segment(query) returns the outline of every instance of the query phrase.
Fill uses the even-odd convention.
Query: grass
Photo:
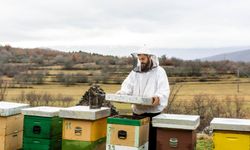
[[[204,82],[206,83],[200,82],[186,82],[188,83],[183,83],[182,82],[183,86],[179,92],[178,95],[178,99],[183,100],[187,99],[191,99],[194,95],[203,94],[207,94],[215,96],[218,98],[222,99],[226,97],[224,96],[232,96],[236,95],[245,97],[245,99],[249,99],[250,101],[250,83],[241,83],[239,87],[239,93],[237,90],[237,85],[236,83],[224,82]]]
[[[202,140],[197,140],[196,149],[197,150],[213,150],[213,144],[212,140],[204,139],[200,139]]]

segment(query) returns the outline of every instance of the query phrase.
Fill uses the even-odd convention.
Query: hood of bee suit
[[[143,54],[148,56],[150,60],[150,64],[151,63],[149,67],[146,72],[151,70],[159,66],[159,60],[157,56],[151,52],[152,51],[146,48],[143,48],[136,51],[136,52],[131,54],[133,58],[133,71],[138,72],[144,72],[146,71],[142,71],[142,65],[138,57],[138,55]]]

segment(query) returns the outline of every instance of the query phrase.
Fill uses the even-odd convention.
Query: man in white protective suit
[[[153,100],[152,106],[132,105],[133,115],[138,116],[143,116],[150,117],[150,121],[149,142],[149,150],[156,150],[156,128],[153,128],[151,122],[153,117],[161,113],[168,104],[168,99],[170,91],[168,79],[165,70],[159,65],[159,61],[157,56],[152,54],[148,49],[142,49],[135,53],[132,54],[133,58],[135,58],[136,62],[133,69],[127,77],[123,82],[120,90],[116,94],[123,94],[144,97],[151,97]]]

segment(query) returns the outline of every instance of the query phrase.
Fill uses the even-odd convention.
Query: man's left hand
[[[159,97],[152,97],[153,102],[152,103],[153,106],[156,106],[160,104],[160,100]]]

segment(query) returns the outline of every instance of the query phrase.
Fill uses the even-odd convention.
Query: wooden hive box
[[[111,110],[110,112],[110,108],[104,108],[106,107],[95,109],[90,109],[89,106],[73,106],[75,107],[71,107],[60,110],[59,116],[64,118],[63,121],[63,134],[62,149],[65,150],[72,150],[70,149],[79,150],[105,150],[105,146],[104,142],[106,138],[107,121],[107,117],[110,116]]]
[[[35,138],[25,138],[24,136],[23,142],[24,140],[23,144],[24,142],[23,150],[61,150],[61,145],[62,139],[58,137],[56,138],[49,139]]]
[[[105,118],[100,119],[96,120],[85,120],[73,119],[69,119],[65,118],[63,121],[63,134],[62,138],[66,140],[72,140],[89,142],[93,142],[101,138],[102,138],[106,137],[107,121],[107,119]]]
[[[157,150],[194,150],[196,145],[196,133],[195,131],[199,125],[200,121],[200,116],[186,115],[165,114],[161,114],[153,118],[152,121],[154,127],[157,127]]]
[[[18,114],[16,115],[5,117],[0,117],[0,136],[4,136],[14,133],[22,132],[23,130],[23,118],[24,118],[22,114]]]
[[[22,112],[24,115],[24,131],[23,146],[23,150],[57,150],[61,149],[62,125],[62,119],[58,117],[60,108],[56,107],[48,107],[42,106],[40,107],[36,107],[24,109],[23,108]]]
[[[62,119],[58,117],[60,108],[56,107],[46,107],[42,106],[40,107],[36,107],[24,109],[23,108],[22,113],[24,116],[24,137],[27,138],[36,138],[49,139],[55,137],[61,136],[62,130]]]
[[[129,149],[134,150],[141,149],[141,148],[145,149],[146,146],[148,141],[149,127],[149,118],[142,117],[140,116],[135,116],[119,115],[117,116],[109,117],[107,123],[108,121],[107,132],[107,146],[106,146],[108,150],[114,149],[114,148],[118,150],[123,149]]]
[[[59,116],[63,118],[63,139],[66,140],[72,140],[86,142],[94,142],[102,138],[106,137],[107,121],[106,121],[108,116],[110,116],[110,108],[102,107],[104,108],[96,109],[90,109],[89,106],[76,106],[67,108],[60,110]]]
[[[23,136],[23,132],[21,131],[22,132],[14,133],[4,136],[0,136],[0,150],[15,150],[20,149],[22,148]]]
[[[22,144],[23,128],[23,115],[19,113],[21,113],[21,109],[29,107],[29,105],[27,104],[23,104],[8,102],[0,102],[0,150],[13,150],[22,148]]]
[[[248,119],[239,119],[219,118],[215,118],[210,122],[211,126],[213,129],[213,134],[214,150],[249,150],[250,148],[250,120]]]
[[[106,100],[115,102],[124,103],[138,104],[143,105],[152,105],[152,98],[143,97],[135,96],[128,95],[112,94],[106,94],[105,97]]]

